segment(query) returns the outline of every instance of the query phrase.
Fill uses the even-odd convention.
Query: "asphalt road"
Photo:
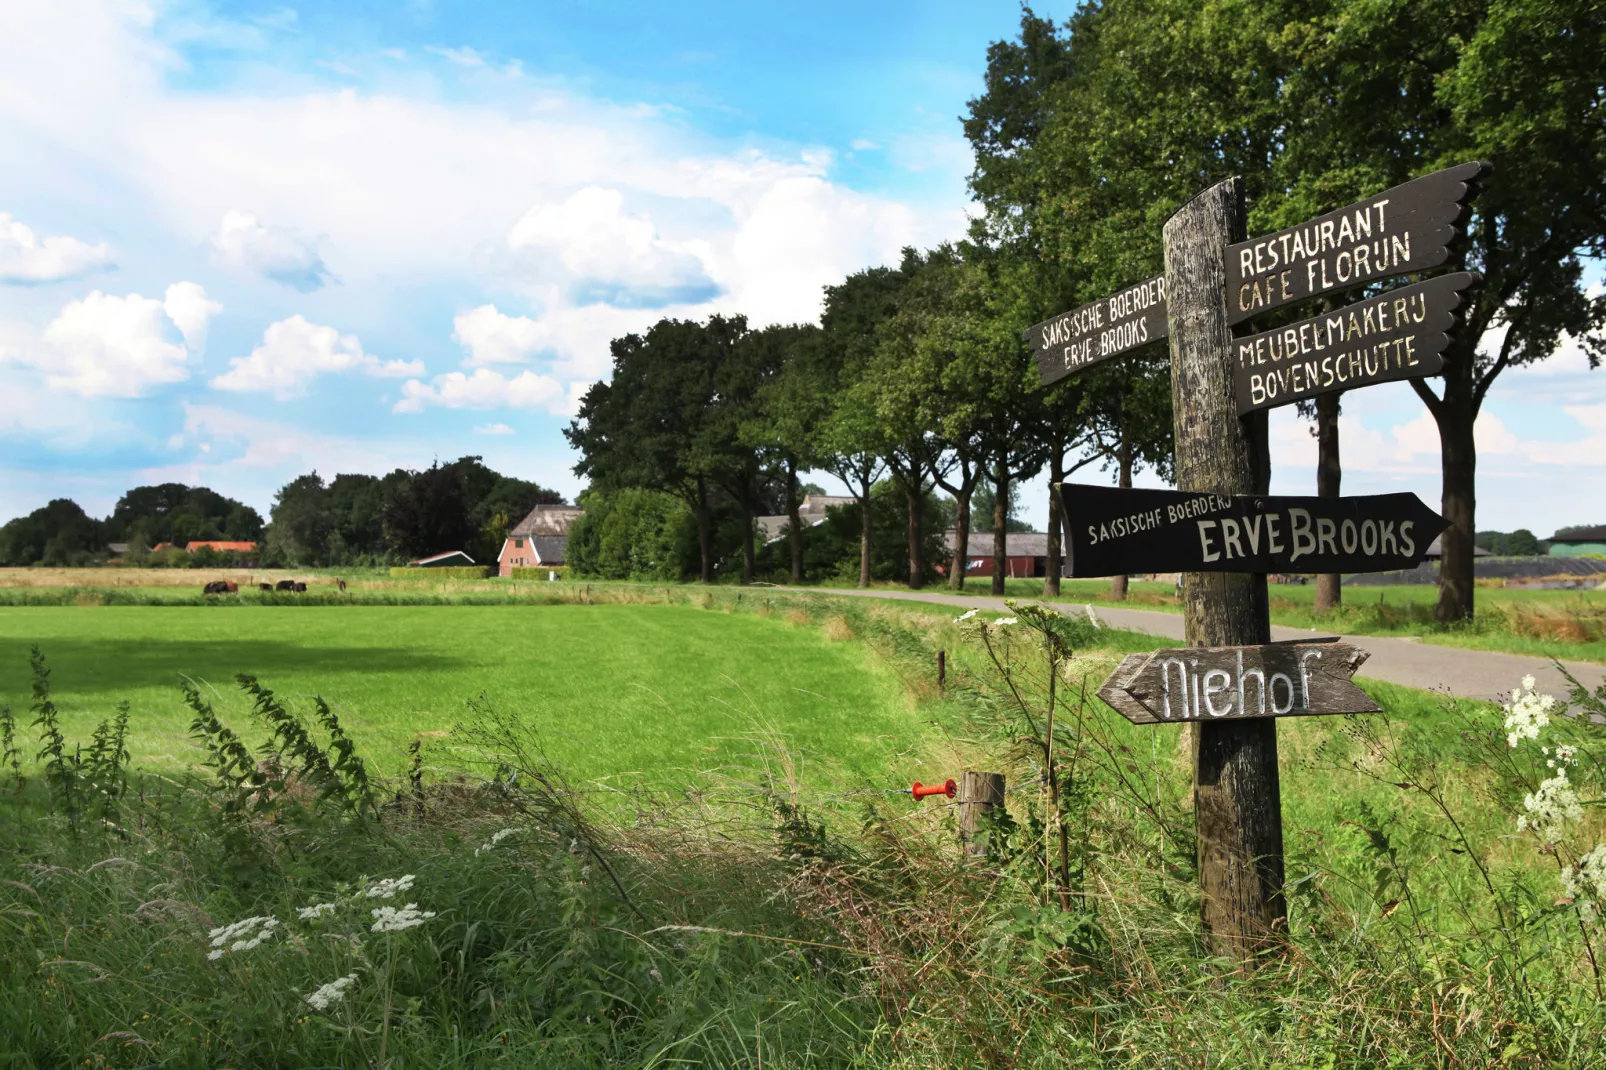
[[[1544,657],[1475,650],[1427,643],[1405,638],[1370,636],[1344,636],[1344,640],[1370,654],[1358,676],[1455,696],[1493,700],[1506,699],[1526,674],[1534,675],[1539,690],[1565,699],[1569,685]],[[1183,620],[1180,614],[1069,603],[1041,603],[1062,613],[1093,614],[1101,625],[1153,635],[1180,642],[1183,638]],[[933,591],[831,589],[829,594],[930,602],[964,608],[1007,609],[1004,599],[978,596],[961,596]],[[1606,680],[1606,665],[1566,660],[1563,664],[1580,681],[1593,690]],[[1335,634],[1273,625],[1272,638],[1278,641]]]

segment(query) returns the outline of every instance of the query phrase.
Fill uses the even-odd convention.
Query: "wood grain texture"
[[[1269,482],[1269,463],[1265,460],[1264,412],[1242,421],[1237,416],[1231,377],[1231,335],[1227,305],[1226,247],[1246,236],[1242,181],[1231,178],[1204,191],[1179,210],[1164,226],[1164,244],[1178,489],[1229,494],[1254,494]],[[1203,921],[1223,954],[1243,960],[1272,945],[1286,928],[1282,835],[1275,718],[1199,723],[1195,737],[1195,806]],[[1261,645],[1271,639],[1265,577],[1234,573],[1189,573],[1184,576],[1185,636],[1189,646]]]
[[[1125,660],[1100,690],[1099,696],[1134,723],[1209,722],[1240,718],[1379,712],[1380,707],[1350,680],[1368,653],[1340,641],[1212,648],[1161,649],[1142,657],[1135,667]]]
[[[984,858],[990,853],[986,835],[988,815],[997,807],[1003,807],[1005,800],[1005,778],[1003,774],[968,770],[963,772],[958,794],[960,836],[966,853],[971,856]]]

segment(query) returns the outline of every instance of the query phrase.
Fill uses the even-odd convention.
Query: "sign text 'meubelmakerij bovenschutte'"
[[[1458,272],[1401,288],[1277,329],[1233,339],[1235,398],[1239,414],[1288,404],[1323,393],[1346,390],[1379,383],[1440,374],[1464,291],[1481,279],[1475,272]]]
[[[1236,496],[1166,490],[1124,489],[1063,483],[1059,491],[1070,537],[1072,577],[1082,578],[1159,572],[1338,573],[1389,571],[1412,568],[1421,561],[1431,540],[1447,525],[1412,493],[1346,497]]]

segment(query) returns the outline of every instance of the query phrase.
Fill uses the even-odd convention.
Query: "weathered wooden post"
[[[1263,494],[1269,474],[1264,441],[1253,442],[1235,407],[1227,301],[1227,246],[1245,238],[1245,213],[1241,180],[1233,177],[1202,192],[1169,219],[1163,231],[1168,322],[1171,356],[1177,489],[1231,495]],[[1195,809],[1204,923],[1224,953],[1243,960],[1269,945],[1286,925],[1283,851],[1275,718],[1246,718],[1198,723],[1194,743]],[[1194,647],[1265,644],[1271,640],[1265,575],[1192,571],[1183,581],[1186,643]]]
[[[959,820],[961,840],[968,855],[985,858],[989,852],[987,844],[978,840],[978,833],[984,829],[987,817],[994,808],[1003,806],[1005,798],[1005,778],[1003,774],[966,770],[962,775],[959,793]]]
[[[937,656],[937,680],[940,692],[945,694],[946,664],[946,656],[945,649],[939,649]]]

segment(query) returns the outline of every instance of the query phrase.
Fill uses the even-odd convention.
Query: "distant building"
[[[799,519],[804,529],[818,525],[826,519],[831,508],[854,505],[856,500],[850,496],[806,495],[799,507]],[[763,516],[756,518],[760,537],[764,543],[771,543],[781,539],[792,519],[785,514],[776,516]]]
[[[1558,534],[1552,536],[1548,541],[1550,545],[1549,554],[1553,556],[1565,556],[1572,557],[1596,554],[1606,555],[1606,525],[1585,528],[1566,535]]]
[[[1005,576],[1009,578],[1042,578],[1048,574],[1048,537],[1046,533],[1026,532],[1011,532],[1006,534]],[[965,561],[967,576],[989,577],[993,576],[993,557],[994,535],[989,533],[970,533]],[[951,561],[956,544],[956,532],[950,531],[945,534],[945,547]],[[1061,573],[1065,577],[1070,575],[1069,556],[1062,546]]]
[[[1441,535],[1432,540],[1423,553],[1424,559],[1436,560],[1441,559],[1443,555]],[[1489,551],[1474,545],[1473,554],[1474,558],[1491,556]]]
[[[538,505],[509,532],[498,555],[498,575],[507,578],[514,567],[560,566],[565,564],[568,532],[574,520],[584,512],[580,507],[566,505]]]
[[[424,568],[456,566],[472,566],[476,563],[464,551],[449,551],[408,562],[410,566]]]
[[[241,554],[252,554],[256,553],[257,543],[250,541],[203,540],[188,542],[185,548],[186,552],[194,553],[204,547],[218,553],[229,552]]]

